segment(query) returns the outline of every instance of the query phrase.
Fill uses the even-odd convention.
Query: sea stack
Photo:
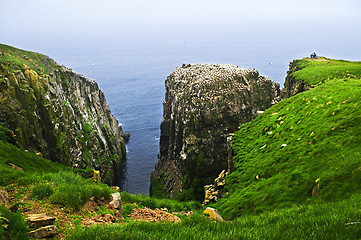
[[[262,112],[280,100],[280,91],[279,84],[273,81],[268,77],[261,75],[254,69],[242,69],[234,65],[218,64],[183,64],[183,66],[176,68],[165,81],[166,91],[163,106],[164,110],[161,125],[160,152],[156,167],[151,176],[151,183],[150,192],[151,196],[176,198],[184,200],[203,200],[204,196],[203,186],[212,183],[222,170],[232,170],[232,152],[230,144],[231,134],[236,131],[241,124],[249,121],[256,117],[260,110]]]

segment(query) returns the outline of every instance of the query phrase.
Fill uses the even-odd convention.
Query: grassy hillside
[[[236,169],[227,179],[227,189],[229,194],[218,202],[217,206],[223,213],[226,218],[234,218],[246,212],[257,212],[291,206],[297,204],[313,202],[318,200],[331,201],[345,199],[356,193],[360,193],[361,173],[361,79],[360,75],[361,63],[331,60],[315,61],[304,59],[297,62],[301,67],[300,71],[293,73],[296,78],[314,83],[318,82],[322,84],[306,92],[297,95],[283,101],[269,109],[253,121],[241,126],[239,131],[233,136],[233,144],[236,155],[234,159]]]
[[[319,57],[316,59],[311,59],[307,58],[295,61],[295,67],[299,70],[291,74],[296,80],[301,81],[311,86],[315,86],[336,78],[352,78],[361,79],[361,62],[353,62],[341,60],[336,60],[330,59],[323,57]]]
[[[23,50],[12,47],[4,44],[0,44],[0,56],[1,54],[0,63],[0,67],[4,70],[10,72],[14,72],[22,69],[25,65],[35,71],[39,74],[49,74],[50,72],[49,66],[54,69],[60,68],[60,66],[56,64],[53,60],[41,54],[33,52]]]

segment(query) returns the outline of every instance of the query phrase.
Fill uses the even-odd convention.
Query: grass
[[[2,69],[12,73],[13,72],[21,69],[25,66],[29,67],[37,72],[38,75],[45,74],[50,74],[50,68],[57,69],[61,67],[45,55],[29,51],[26,51],[2,44],[0,44],[0,52],[5,55],[0,55],[0,66]]]
[[[341,60],[335,60],[322,57],[319,57],[315,60],[307,58],[295,61],[295,65],[299,70],[295,72],[291,75],[297,80],[304,82],[311,86],[316,86],[330,80],[344,78],[346,77],[349,78],[361,79],[361,62],[353,62]]]
[[[125,224],[102,226],[95,226],[84,229],[80,229],[67,238],[71,240],[104,239],[215,239],[359,239],[361,235],[361,223],[354,223],[360,221],[361,217],[361,211],[359,207],[359,203],[361,199],[361,195],[356,195],[346,200],[331,203],[320,201],[316,204],[295,206],[287,209],[281,209],[273,211],[268,211],[261,214],[253,215],[246,215],[233,221],[213,222],[198,214],[185,218],[180,223],[163,223],[133,222]]]
[[[1,176],[0,181],[0,186],[4,186],[14,184],[20,186],[30,186],[32,189],[31,197],[40,200],[48,197],[50,202],[78,209],[91,197],[94,196],[96,201],[102,198],[109,199],[112,191],[106,184],[100,183],[96,184],[90,179],[85,179],[77,173],[83,173],[83,171],[70,168],[43,158],[34,154],[17,147],[10,143],[14,138],[9,130],[0,126],[0,172]],[[11,163],[21,167],[23,171],[13,169],[8,163]]]
[[[20,213],[13,213],[8,210],[4,205],[0,205],[0,240],[6,240],[10,239],[19,240],[25,240],[30,238],[27,234],[28,230],[25,219],[24,219]]]
[[[327,201],[341,200],[361,192],[358,186],[361,181],[361,112],[361,80],[345,74],[343,79],[334,78],[310,90],[282,101],[266,111],[255,120],[241,126],[239,131],[233,136],[233,147],[236,154],[234,158],[235,171],[226,180],[226,187],[229,194],[219,201],[216,206],[226,218],[231,219],[250,212],[255,213],[292,206],[303,203],[312,203],[320,199]],[[329,71],[322,65],[320,72],[332,72],[334,67],[332,64]],[[318,188],[317,197],[312,197],[313,188]],[[303,73],[314,74],[307,67]],[[356,63],[350,62],[351,69]],[[347,64],[343,60],[342,64]],[[312,68],[314,63],[310,63]]]
[[[122,203],[136,203],[142,206],[152,208],[152,209],[159,208],[166,208],[171,212],[188,211],[201,209],[201,205],[198,201],[193,201],[183,202],[175,200],[163,198],[155,198],[140,194],[130,194],[126,192],[122,192],[120,193],[121,195]]]

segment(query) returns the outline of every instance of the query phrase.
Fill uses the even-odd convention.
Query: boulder
[[[42,214],[30,214],[27,218],[27,222],[29,226],[29,227],[33,228],[34,227],[40,227],[44,226],[53,225],[55,221],[55,217],[49,217],[44,213],[40,213]]]
[[[7,163],[8,165],[12,167],[12,168],[16,170],[22,171],[24,170],[20,167],[16,166],[16,165],[11,163]]]
[[[108,204],[111,206],[116,209],[120,209],[121,207],[121,200],[120,193],[118,192],[116,193],[111,194],[112,198],[112,201]]]
[[[32,231],[28,233],[31,237],[36,238],[38,239],[51,237],[58,233],[57,227],[55,225],[52,225],[48,226],[42,227],[36,230]]]
[[[94,212],[98,207],[97,203],[93,200],[91,200],[87,201],[82,207],[82,210],[92,212]]]
[[[223,219],[216,209],[208,207],[207,207],[205,211],[203,212],[204,214],[209,216],[211,220],[218,221],[223,221]]]
[[[225,193],[224,189],[225,183],[225,178],[228,174],[229,173],[224,170],[223,170],[214,181],[214,183],[209,185],[204,186],[205,194],[205,198],[203,202],[203,205],[206,205],[210,203],[214,203],[218,201],[218,197],[219,198],[223,197]]]

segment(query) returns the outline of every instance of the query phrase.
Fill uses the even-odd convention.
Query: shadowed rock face
[[[232,170],[232,158],[229,144],[230,134],[236,131],[240,124],[250,121],[256,116],[257,112],[268,108],[279,100],[280,91],[279,84],[272,81],[268,77],[260,75],[256,69],[242,69],[232,65],[208,64],[185,64],[172,72],[165,82],[166,88],[165,99],[163,105],[164,110],[161,126],[160,153],[157,165],[151,177],[150,195],[162,197],[179,197],[183,199],[195,199],[202,200],[204,196],[203,186],[212,182],[224,168]]]
[[[311,89],[312,87],[305,83],[301,81],[295,79],[291,74],[301,69],[297,67],[297,60],[295,60],[291,62],[290,61],[289,68],[284,84],[284,88],[282,90],[281,95],[282,99],[291,97],[292,96],[297,94]]]
[[[110,183],[116,175],[116,169],[125,156],[124,140],[121,136],[123,132],[117,121],[110,111],[109,107],[102,92],[95,81],[87,78],[63,66],[59,65],[44,55],[13,49],[13,51],[6,52],[2,57],[10,59],[7,63],[1,64],[0,73],[0,122],[6,127],[13,130],[19,145],[25,149],[33,152],[40,153],[46,158],[77,168],[92,167],[101,171],[102,178]],[[38,60],[27,59],[29,66],[17,63],[11,59],[23,59],[27,53]]]

